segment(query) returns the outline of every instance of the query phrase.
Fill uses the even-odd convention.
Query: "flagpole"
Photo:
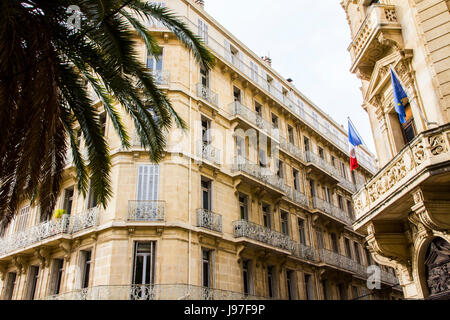
[[[416,99],[415,95],[410,92],[408,92],[408,99],[411,104],[418,110],[427,130],[428,130],[430,124],[438,124],[435,122],[430,122],[426,119],[422,109],[418,106],[417,102],[415,101]],[[395,70],[392,66],[392,64],[389,64],[391,70],[394,74],[404,89],[409,89],[403,82]],[[412,98],[412,99],[410,98],[411,96]]]
[[[351,120],[349,116],[347,117],[349,121],[352,125],[354,129],[360,138],[366,148],[369,149],[367,145],[363,139],[361,135],[356,128],[356,127],[352,121]]]

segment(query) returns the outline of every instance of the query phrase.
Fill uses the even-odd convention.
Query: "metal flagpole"
[[[415,95],[411,94],[411,92],[409,92],[408,93],[409,89],[403,82],[395,70],[392,66],[392,64],[389,64],[390,68],[404,89],[408,91],[407,92],[409,102],[417,109],[418,109],[421,117],[425,124],[427,130],[428,128],[429,130],[429,126],[434,124],[437,125],[437,123],[435,122],[429,122],[425,117],[422,109],[417,104]],[[391,82],[392,84],[392,80],[391,78]]]

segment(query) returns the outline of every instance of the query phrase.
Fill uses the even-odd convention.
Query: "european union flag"
[[[393,88],[393,92],[395,107],[396,112],[398,113],[399,119],[401,124],[405,123],[406,121],[405,107],[408,101],[408,97],[394,71],[391,66],[391,79]]]

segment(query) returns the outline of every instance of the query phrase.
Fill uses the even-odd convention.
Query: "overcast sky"
[[[270,54],[272,65],[284,78],[292,78],[296,87],[312,101],[332,117],[336,121],[347,129],[347,116],[350,116],[354,124],[371,151],[375,153],[374,145],[367,113],[362,108],[362,97],[360,89],[361,84],[359,79],[349,72],[351,64],[350,56],[347,49],[351,41],[350,32],[344,11],[339,4],[341,0],[205,0],[205,8],[207,12],[259,56]]]

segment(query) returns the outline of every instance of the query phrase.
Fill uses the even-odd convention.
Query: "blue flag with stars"
[[[399,119],[401,124],[404,124],[406,121],[405,107],[408,101],[408,97],[405,91],[396,75],[394,71],[391,66],[391,79],[393,88],[393,92],[395,107],[396,112],[398,113]]]

